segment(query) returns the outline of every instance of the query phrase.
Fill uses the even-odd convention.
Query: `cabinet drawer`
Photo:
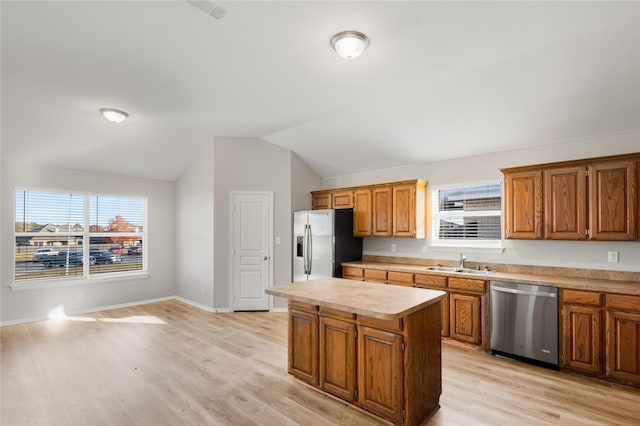
[[[585,305],[594,306],[602,306],[602,293],[585,291],[562,289],[562,297],[563,303],[568,303]]]
[[[426,286],[430,288],[434,287],[439,288],[447,288],[447,277],[427,274],[415,274],[415,282],[416,286]]]
[[[613,294],[606,294],[606,309],[612,309],[619,310],[629,312],[640,313],[640,296],[636,296]]]
[[[382,270],[366,269],[364,271],[364,280],[367,281],[379,282],[386,283],[387,281],[387,271]]]
[[[356,316],[355,314],[343,311],[330,308],[323,307],[319,307],[319,312],[321,316],[330,317],[336,319],[344,320],[351,322],[351,321],[355,322]]]
[[[457,278],[449,277],[448,282],[449,288],[454,289],[481,293],[484,292],[485,286],[485,280],[480,280],[461,278]]]
[[[344,266],[343,269],[343,278],[348,279],[360,280],[360,282],[363,278],[364,269],[360,268]]]
[[[408,286],[413,286],[414,278],[414,274],[405,272],[400,272],[388,271],[388,283],[390,284]]]
[[[301,311],[313,313],[317,313],[317,311],[318,307],[316,305],[303,303],[295,301],[290,301],[289,304],[289,310],[293,309]]]
[[[388,320],[370,317],[362,316],[358,316],[358,323],[363,325],[382,330],[394,332],[402,332],[403,328],[403,322],[402,318],[394,320]]]

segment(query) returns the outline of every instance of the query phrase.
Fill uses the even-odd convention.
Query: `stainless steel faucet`
[[[465,268],[465,264],[464,263],[466,259],[466,258],[463,254],[463,252],[459,252],[459,268]]]

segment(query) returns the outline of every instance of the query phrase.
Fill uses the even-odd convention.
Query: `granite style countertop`
[[[536,274],[516,273],[495,271],[488,274],[473,274],[426,270],[426,266],[416,265],[362,261],[342,263],[342,266],[348,266],[360,268],[426,274],[453,277],[476,279],[488,281],[503,281],[529,284],[553,286],[559,288],[615,293],[631,295],[640,295],[640,282],[634,281],[626,281],[595,279]]]
[[[391,286],[338,278],[326,278],[275,286],[267,289],[265,293],[295,301],[381,319],[399,319],[441,300],[446,293],[442,291],[398,286]]]

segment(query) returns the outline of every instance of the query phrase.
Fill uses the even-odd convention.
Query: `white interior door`
[[[260,310],[269,310],[269,296],[265,294],[265,290],[271,285],[272,277],[271,243],[272,237],[272,208],[273,192],[232,192],[233,223],[232,229],[233,259],[233,311]]]

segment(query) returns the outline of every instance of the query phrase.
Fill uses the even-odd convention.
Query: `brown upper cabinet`
[[[638,240],[638,198],[637,191],[639,154],[627,155],[504,169],[505,221],[505,237],[512,239],[604,240]]]
[[[427,182],[422,180],[405,181],[331,190],[312,191],[312,209],[336,208],[353,208],[354,220],[353,230],[356,237],[395,237],[424,238],[426,234],[426,188]]]

